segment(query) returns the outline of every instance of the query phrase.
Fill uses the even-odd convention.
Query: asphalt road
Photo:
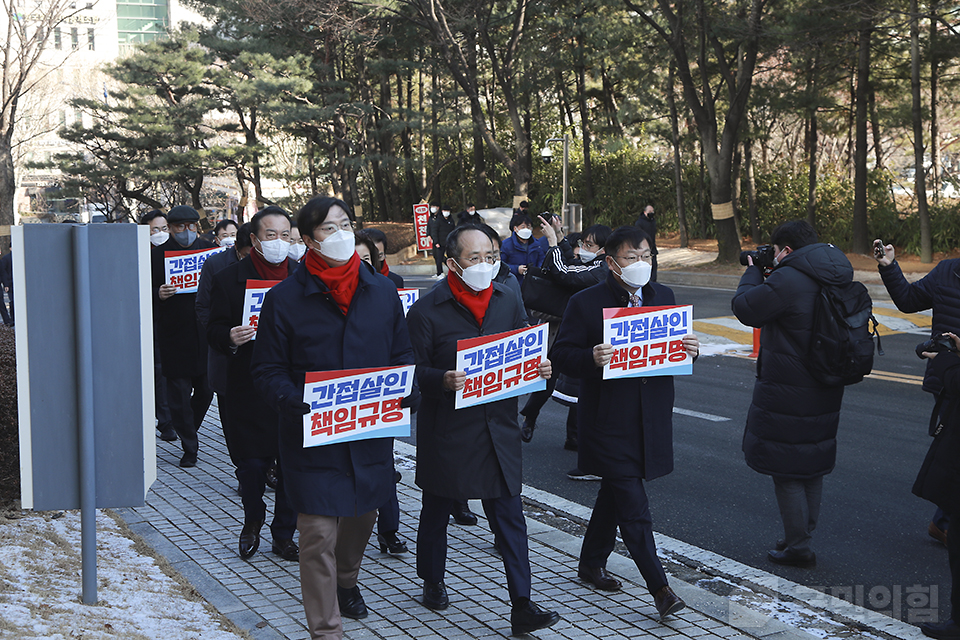
[[[682,413],[674,415],[675,472],[647,485],[656,530],[685,542],[912,623],[919,623],[932,604],[926,601],[935,586],[939,620],[949,617],[950,579],[945,548],[928,537],[925,530],[935,507],[911,494],[911,487],[931,439],[925,433],[933,399],[916,385],[908,382],[869,378],[846,389],[841,417],[836,470],[825,478],[821,515],[812,545],[819,558],[815,570],[781,567],[766,560],[766,553],[783,534],[770,479],[747,468],[741,450],[743,427],[753,388],[755,363],[750,359],[720,355],[698,359],[692,376],[676,378],[676,409],[712,416],[713,420]],[[563,450],[566,408],[549,401],[541,414],[533,442],[524,446],[524,483],[584,505],[593,505],[598,483],[568,480],[565,472],[576,466],[576,453]],[[883,336],[885,356],[877,358],[875,370],[910,376],[922,376],[924,364],[914,354],[914,346],[923,339],[910,333]],[[674,286],[678,304],[694,304],[696,319],[730,315],[731,291]],[[408,286],[421,286],[430,282],[410,278]]]

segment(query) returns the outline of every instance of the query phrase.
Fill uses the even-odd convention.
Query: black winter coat
[[[896,261],[886,267],[879,266],[880,275],[889,294],[899,310],[906,313],[913,313],[929,309],[933,309],[931,335],[947,332],[960,332],[960,259],[940,261],[925,277],[911,284],[905,279],[899,265]],[[935,373],[931,359],[927,364],[923,385],[924,390],[933,393],[938,393],[944,384]]]
[[[332,516],[354,516],[367,513],[385,504],[394,488],[393,438],[379,438],[304,448],[302,416],[283,411],[283,402],[289,398],[303,398],[305,372],[371,368],[413,364],[413,353],[397,289],[389,280],[365,267],[359,267],[359,284],[345,316],[330,296],[326,286],[302,264],[293,275],[274,287],[266,296],[262,307],[252,364],[254,383],[267,402],[279,412],[280,456],[288,500],[292,508],[301,513]]]
[[[747,464],[759,473],[791,479],[807,479],[827,474],[833,470],[836,457],[836,438],[844,386],[823,386],[809,374],[804,362],[811,335],[815,301],[823,284],[844,284],[852,281],[853,269],[845,255],[833,245],[819,243],[803,247],[786,256],[765,281],[758,267],[749,267],[744,274],[732,302],[733,311],[740,321],[749,326],[762,328],[755,386],[742,445]]]
[[[199,322],[202,335],[206,335],[209,321],[214,276],[224,269],[239,262],[239,257],[235,247],[231,247],[226,250],[209,258],[205,261],[202,269],[195,301],[195,311]],[[207,367],[208,382],[212,390],[220,394],[227,393],[227,379],[228,357],[211,346],[208,350]]]
[[[278,454],[278,414],[275,408],[268,405],[254,385],[251,369],[255,340],[247,342],[234,350],[230,338],[230,330],[242,323],[243,304],[247,280],[263,280],[248,256],[242,261],[231,265],[213,275],[206,335],[209,345],[225,362],[224,380],[225,386],[219,397],[222,416],[222,425],[230,454],[234,458],[275,458]],[[295,271],[298,263],[287,259],[288,273]],[[225,405],[230,405],[230,412],[222,411]]]
[[[510,331],[524,326],[524,310],[515,293],[499,283],[494,282],[492,295],[481,329],[472,314],[455,300],[446,278],[412,306],[407,317],[417,365],[417,376],[422,399],[417,421],[417,454],[416,483],[423,491],[442,497],[461,499],[485,499],[518,495],[521,491],[522,477],[521,441],[517,415],[517,398],[509,398],[481,405],[455,410],[455,393],[445,389],[442,383],[444,372],[456,369],[457,340]]]
[[[913,487],[913,494],[932,502],[949,514],[960,514],[960,357],[953,353],[943,352],[931,360],[933,373],[943,384],[945,406],[941,414],[942,428],[933,441]]]
[[[207,344],[195,312],[196,293],[177,293],[163,302],[159,297],[159,287],[165,283],[164,255],[168,251],[180,251],[210,249],[216,246],[199,238],[189,247],[182,247],[171,237],[167,242],[152,249],[152,280],[153,298],[158,326],[158,336],[162,373],[167,378],[183,378],[205,375],[207,370]]]
[[[446,238],[457,226],[453,216],[445,217],[439,212],[429,219],[428,224],[428,232],[432,239],[434,244],[442,247],[446,247]]]
[[[602,380],[602,369],[597,367],[593,358],[593,347],[604,342],[602,308],[626,307],[630,296],[609,272],[605,281],[577,293],[570,299],[551,352],[551,359],[556,371],[580,380],[578,411],[578,466],[583,472],[604,477],[638,477],[650,480],[669,474],[673,469],[672,412],[674,403],[674,384],[672,376],[661,376]],[[666,306],[676,304],[672,290],[658,283],[650,283],[641,289],[642,306]]]

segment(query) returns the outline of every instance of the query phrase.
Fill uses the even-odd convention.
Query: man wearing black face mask
[[[185,468],[196,466],[198,443],[197,432],[212,399],[212,394],[207,381],[207,346],[195,312],[196,293],[178,293],[176,287],[165,283],[165,257],[168,252],[191,251],[214,248],[213,244],[197,237],[199,214],[192,207],[180,205],[172,208],[167,216],[170,238],[164,243],[154,248],[152,256],[152,278],[163,374],[167,381],[167,398],[174,429],[180,438],[184,453],[178,465]]]

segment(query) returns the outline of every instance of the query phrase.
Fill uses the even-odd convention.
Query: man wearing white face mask
[[[154,331],[154,365],[155,387],[155,414],[161,439],[165,441],[174,441],[178,438],[174,429],[167,401],[167,391],[166,380],[163,375],[160,354],[158,336],[158,313],[157,305],[154,305],[153,313]],[[139,224],[149,226],[149,240],[152,246],[156,247],[165,243],[169,240],[169,236],[167,219],[161,211],[155,209],[148,212],[141,217]]]
[[[515,292],[494,281],[496,257],[493,243],[484,231],[470,224],[456,228],[448,237],[447,254],[448,277],[414,304],[407,317],[417,365],[417,379],[423,397],[418,419],[416,484],[423,490],[417,542],[417,574],[424,582],[422,604],[433,610],[447,609],[449,601],[444,582],[448,517],[458,500],[480,499],[502,554],[512,608],[511,623],[513,635],[548,627],[561,619],[555,612],[543,610],[530,601],[531,573],[521,495],[521,444],[517,418],[517,399],[511,398],[455,410],[455,391],[464,387],[467,373],[456,369],[457,341],[523,328],[525,312]],[[545,359],[540,366],[540,376],[550,378],[551,362]]]
[[[238,225],[235,221],[228,219],[218,221],[215,226],[213,232],[216,243],[220,246],[230,247],[235,244],[238,231]]]
[[[551,355],[561,373],[581,380],[578,408],[578,466],[583,472],[601,477],[599,493],[583,540],[578,569],[579,579],[601,590],[614,591],[621,588],[621,582],[606,572],[606,562],[615,545],[617,527],[650,592],[662,619],[686,606],[670,587],[656,551],[648,502],[643,482],[668,474],[673,470],[672,417],[674,392],[672,375],[637,378],[602,379],[602,369],[612,358],[613,346],[603,341],[603,308],[669,305],[676,304],[672,290],[649,280],[653,266],[648,235],[633,226],[616,229],[603,245],[609,270],[606,280],[576,294],[569,300]],[[690,357],[699,355],[699,341],[694,334],[681,338]]]
[[[502,242],[501,249],[501,256],[504,263],[508,265],[511,271],[522,285],[523,277],[530,268],[539,268],[543,261],[548,245],[546,237],[537,240],[532,237],[533,224],[529,216],[525,213],[518,213],[512,217],[510,223],[511,235]]]
[[[437,272],[434,278],[440,278],[443,274],[442,266],[443,264],[447,237],[452,230],[456,227],[456,222],[451,216],[449,207],[442,207],[435,205],[431,205],[431,216],[428,222],[428,232],[432,239],[433,245],[433,253]]]
[[[271,289],[264,299],[252,360],[253,381],[269,405],[279,412],[279,452],[288,501],[298,515],[300,580],[308,629],[313,640],[343,637],[341,617],[362,618],[369,615],[358,582],[360,566],[380,507],[386,503],[395,488],[392,438],[373,438],[303,448],[303,416],[311,410],[303,401],[305,372],[376,368],[414,363],[402,306],[394,284],[363,266],[356,250],[349,204],[334,198],[320,197],[310,200],[298,213],[298,226],[308,251],[293,275]]]

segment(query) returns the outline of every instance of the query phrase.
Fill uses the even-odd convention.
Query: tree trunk
[[[918,0],[911,0],[910,8],[911,14],[910,31],[911,49],[912,120],[914,139],[915,193],[916,193],[920,225],[921,263],[932,263],[932,246],[931,227],[926,195],[926,185],[924,163],[923,130],[921,93],[919,31],[919,13]]]
[[[807,136],[808,158],[808,187],[806,215],[808,223],[816,229],[816,202],[818,158],[818,120],[816,107],[812,107],[808,113],[808,132]]]
[[[940,62],[938,35],[938,16],[939,0],[930,0],[930,30],[929,35],[930,67],[930,146],[932,181],[934,188],[934,202],[939,204],[940,193],[942,184],[941,151],[938,113]]]
[[[482,132],[475,123],[484,119],[483,113],[478,111],[480,104],[470,100],[471,116],[473,124],[472,130],[473,150],[473,168],[475,188],[475,206],[479,209],[485,209],[488,205],[488,194],[487,190],[488,184],[484,138]],[[475,33],[471,31],[467,35],[467,45],[466,52],[469,72],[474,78],[479,76],[476,53],[476,40]]]
[[[689,242],[687,230],[683,181],[682,161],[680,147],[679,121],[674,92],[675,68],[675,63],[671,62],[668,74],[666,93],[670,116],[672,141],[674,160],[674,171],[677,213],[681,248],[686,248]]]
[[[756,200],[756,188],[754,176],[753,149],[752,148],[753,140],[748,135],[744,139],[744,169],[746,174],[747,184],[748,209],[751,229],[751,239],[754,244],[759,244],[761,241],[761,233],[759,225],[758,212]]]
[[[876,92],[872,80],[869,84],[869,105],[873,143],[876,167],[878,169],[882,169],[883,165],[883,152],[879,115],[876,106]]]
[[[577,39],[578,43],[578,49],[576,67],[577,96],[580,115],[583,152],[583,165],[584,205],[586,215],[588,220],[592,220],[592,204],[594,200],[594,194],[592,176],[590,114],[587,106],[583,46],[583,35],[579,34]],[[565,218],[568,212],[564,212]]]
[[[870,50],[873,25],[870,18],[863,16],[858,27],[859,49],[855,95],[855,128],[856,134],[854,180],[855,192],[852,227],[852,252],[864,254],[869,253],[871,244],[868,236],[867,213],[867,181],[868,175],[866,159],[868,150],[867,133],[867,111],[870,62]]]

